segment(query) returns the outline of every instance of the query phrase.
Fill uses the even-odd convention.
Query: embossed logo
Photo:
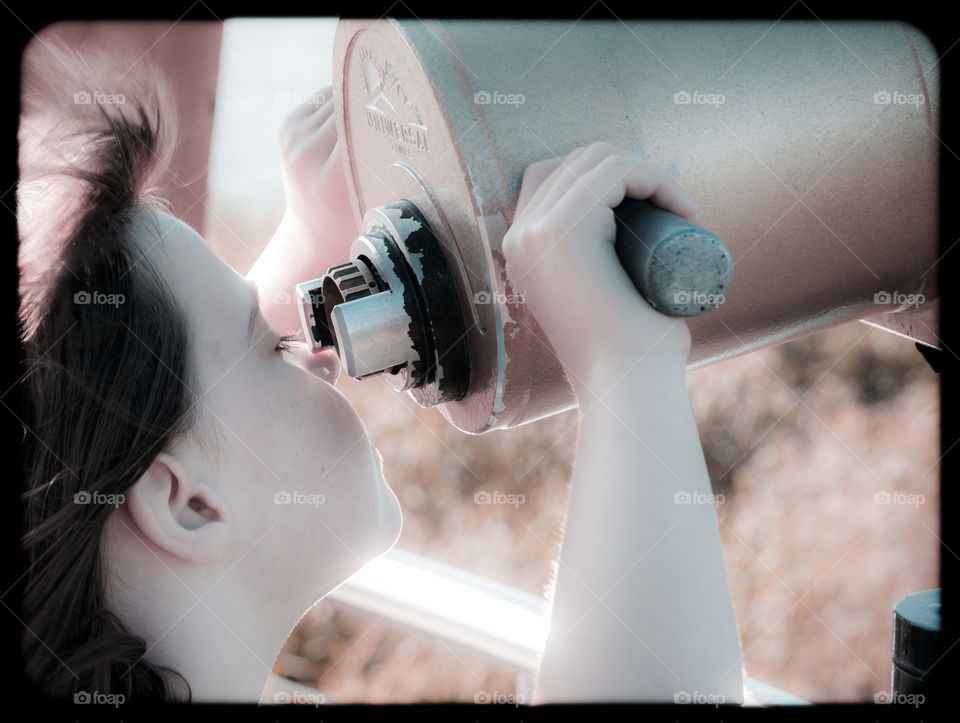
[[[394,69],[385,58],[378,63],[370,47],[361,46],[359,55],[362,71],[363,90],[367,98],[364,109],[368,127],[375,132],[392,138],[391,148],[408,157],[413,147],[429,153],[427,141],[427,127],[418,108],[407,95]]]

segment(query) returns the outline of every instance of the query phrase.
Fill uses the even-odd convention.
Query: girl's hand
[[[300,330],[299,312],[294,290],[297,283],[321,277],[328,268],[347,261],[350,246],[358,234],[347,189],[333,111],[332,88],[328,86],[292,111],[282,124],[281,133],[282,175],[287,198],[287,207],[277,230],[247,274],[260,290],[261,310],[270,325],[283,334]]]
[[[287,199],[287,207],[283,222],[309,237],[310,243],[322,265],[333,265],[347,258],[349,247],[357,233],[344,173],[341,149],[337,136],[331,85],[327,86],[292,111],[282,124],[280,137],[283,181]]]
[[[502,243],[508,278],[543,330],[578,394],[603,365],[605,373],[617,374],[642,355],[666,356],[685,365],[691,339],[685,321],[656,312],[643,298],[620,263],[615,250],[616,223],[613,210],[626,196],[650,200],[669,211],[698,222],[698,208],[670,175],[631,152],[600,141],[561,157],[531,164],[525,170],[514,219]]]

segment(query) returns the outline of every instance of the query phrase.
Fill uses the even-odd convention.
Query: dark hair
[[[170,92],[165,80],[141,63],[141,72],[115,87],[124,72],[97,72],[91,59],[35,40],[25,56],[18,198],[21,339],[27,369],[22,379],[26,511],[23,543],[28,570],[23,602],[27,629],[22,640],[27,674],[44,694],[63,699],[81,691],[123,694],[126,701],[174,698],[173,682],[180,679],[189,698],[189,686],[180,674],[146,661],[147,642],[130,632],[107,607],[102,552],[103,532],[117,501],[141,477],[161,451],[197,422],[186,318],[160,274],[134,242],[130,227],[144,208],[164,208],[147,183],[165,169],[171,141]]]

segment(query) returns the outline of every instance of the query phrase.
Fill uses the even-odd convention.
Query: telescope
[[[856,320],[865,320],[933,347],[936,342],[939,79],[936,53],[930,41],[912,26],[898,22],[736,21],[556,21],[341,19],[334,40],[334,110],[358,235],[346,262],[296,286],[304,335],[313,351],[335,347],[345,373],[356,379],[382,378],[423,407],[436,407],[448,422],[469,435],[510,428],[573,408],[578,402],[553,349],[506,273],[501,243],[514,217],[523,171],[530,164],[601,140],[632,151],[671,172],[703,212],[702,227],[639,199],[626,199],[615,210],[617,256],[640,294],[659,312],[684,319],[692,335],[688,370]],[[589,294],[569,288],[570,308],[590,307]]]

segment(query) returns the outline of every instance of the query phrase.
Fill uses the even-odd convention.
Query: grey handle
[[[729,288],[733,267],[729,252],[721,240],[713,233],[648,201],[628,198],[614,209],[617,226],[615,248],[621,263],[638,290],[653,308],[669,316],[688,317],[699,315],[722,303]]]

